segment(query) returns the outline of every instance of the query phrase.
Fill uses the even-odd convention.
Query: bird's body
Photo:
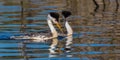
[[[47,21],[49,28],[50,26],[50,31],[52,32],[47,33],[49,32],[45,33],[41,32],[43,33],[28,33],[23,35],[17,36],[13,36],[10,38],[15,39],[27,39],[40,40],[46,40],[58,37],[58,34],[56,30],[53,25],[54,22],[58,27],[61,31],[62,30],[59,23],[57,21],[59,17],[58,13],[53,12],[49,14],[48,15]]]

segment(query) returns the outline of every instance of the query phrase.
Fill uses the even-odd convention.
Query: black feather
[[[59,19],[59,14],[55,12],[50,12],[50,15],[54,18],[55,18],[57,22]]]
[[[66,18],[71,15],[72,15],[70,11],[62,11],[62,15]]]

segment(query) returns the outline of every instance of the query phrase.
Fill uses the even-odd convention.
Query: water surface
[[[3,60],[64,60],[62,59],[69,60],[119,60],[120,58],[120,32],[120,1],[118,0],[87,0],[89,1],[83,0],[0,0],[0,59]],[[8,37],[15,35],[17,35],[28,32],[38,32],[42,31],[49,30],[46,20],[47,14],[50,12],[59,12],[59,13],[63,10],[67,10],[72,12],[72,16],[68,17],[69,22],[72,27],[74,32],[73,36],[69,36],[65,38],[59,38],[53,39],[47,42],[42,41],[14,40],[13,40]]]

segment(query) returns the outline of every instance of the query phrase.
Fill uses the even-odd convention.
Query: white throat
[[[71,27],[68,22],[67,20],[65,23],[65,26],[67,30],[67,35],[72,35],[73,33],[73,31]]]
[[[50,29],[52,34],[53,34],[53,37],[57,37],[58,35],[56,30],[53,25],[52,21],[48,18],[47,23],[48,21],[48,25]],[[48,15],[48,17],[49,17],[49,16]]]

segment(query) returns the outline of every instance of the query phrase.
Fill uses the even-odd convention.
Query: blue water
[[[81,1],[76,0],[72,1],[73,0],[67,1],[69,0],[33,0],[25,1],[23,2],[24,6],[24,11],[25,12],[21,12],[22,7],[20,3],[20,0],[13,0],[9,1],[7,0],[3,1],[1,0],[0,3],[0,60],[119,60],[120,51],[119,30],[119,19],[120,21],[119,12],[120,8],[115,5],[117,0],[111,0],[109,1],[113,3],[107,4],[105,4],[108,8],[104,7],[103,9],[102,7],[104,4],[99,4],[103,2],[101,2],[95,1],[98,3],[99,7],[97,8],[93,2],[91,5],[92,0],[88,5],[87,1],[85,1],[79,0]],[[24,33],[35,32],[39,32],[49,30],[46,20],[47,18],[47,14],[50,12],[61,12],[61,10],[68,10],[72,12],[72,16],[68,18],[70,20],[68,20],[73,29],[74,32],[72,36],[67,37],[63,37],[59,36],[58,38],[49,40],[50,41],[40,41],[24,40],[18,39],[20,40],[15,40],[10,38],[11,36],[15,36],[24,35]],[[25,25],[27,27],[25,28],[21,27],[21,25]],[[116,7],[116,10],[112,9],[114,7]],[[23,17],[22,19],[21,15],[23,13]],[[110,7],[111,5],[111,9],[109,9],[109,5]],[[62,18],[60,15],[60,19]],[[108,2],[106,1],[105,1],[106,3]],[[85,5],[83,4],[84,2],[85,4]]]

